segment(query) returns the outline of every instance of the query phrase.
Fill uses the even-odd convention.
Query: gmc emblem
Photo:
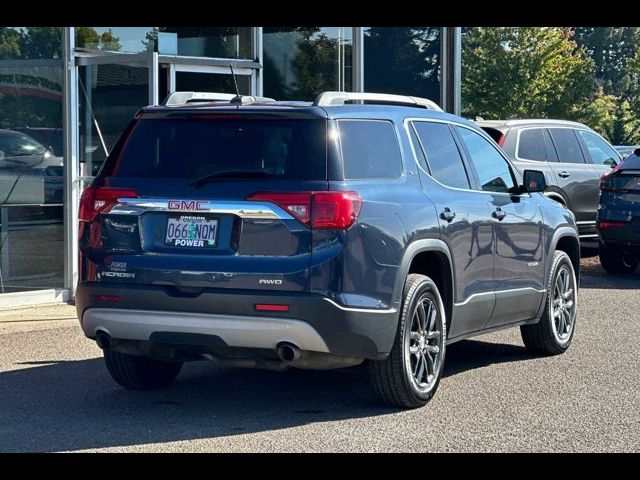
[[[205,211],[209,209],[205,206],[209,203],[205,201],[199,201],[191,200],[193,201],[177,200],[169,200],[168,205],[168,210],[175,210],[198,211]]]

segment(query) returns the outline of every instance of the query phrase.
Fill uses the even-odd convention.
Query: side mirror
[[[542,171],[530,170],[525,170],[523,174],[524,184],[522,190],[527,193],[541,192],[545,190],[547,186],[545,176]]]
[[[604,165],[608,165],[612,168],[615,168],[617,165],[617,161],[612,158],[607,158],[603,163]]]

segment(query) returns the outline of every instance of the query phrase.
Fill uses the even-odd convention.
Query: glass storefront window
[[[157,51],[162,54],[187,56],[247,59],[251,59],[251,27],[76,27],[76,46],[84,49],[137,53],[147,51]]]
[[[352,91],[352,27],[263,27],[263,43],[264,73],[263,88],[265,96],[272,97],[278,100],[312,100],[323,91]]]
[[[82,66],[78,68],[79,127],[80,149],[80,176],[95,176],[112,148],[137,110],[149,104],[149,70],[147,66],[121,64],[109,64]]]
[[[427,98],[440,104],[440,69],[441,27],[364,27],[364,90],[370,92],[410,95]]]
[[[176,72],[176,91],[194,91],[217,92],[236,94],[233,77],[228,74],[205,73],[193,72]],[[237,83],[241,95],[249,95],[251,88],[250,82],[251,77],[247,75],[240,75],[236,74]]]
[[[61,27],[0,27],[0,293],[63,287],[64,230],[63,219],[64,183],[62,138],[63,134],[63,64],[50,60],[61,58]]]

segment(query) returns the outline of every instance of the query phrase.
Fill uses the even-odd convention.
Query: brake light
[[[599,229],[602,230],[609,229],[607,228],[625,227],[628,225],[626,222],[614,221],[608,221],[604,220],[599,222]]]
[[[612,183],[610,180],[610,176],[611,172],[608,172],[600,177],[600,190],[607,191],[612,191]]]
[[[111,207],[116,203],[118,198],[134,198],[139,196],[135,191],[128,189],[89,186],[84,191],[81,197],[79,211],[79,218],[81,222],[90,222],[101,212]]]
[[[319,229],[347,229],[354,223],[360,212],[362,204],[361,197],[355,192],[337,192],[315,192],[313,196],[312,213],[312,227]]]
[[[302,223],[316,229],[347,229],[356,221],[362,206],[362,200],[358,192],[348,191],[325,191],[320,192],[293,192],[289,193],[271,192],[258,192],[249,196],[247,200],[273,202],[288,212]]]
[[[311,220],[311,210],[312,192],[298,192],[286,193],[264,192],[258,192],[249,196],[247,200],[262,201],[274,203],[289,213],[304,224],[309,225]]]
[[[499,146],[501,146],[502,147],[506,139],[506,135],[505,134],[501,134],[501,135],[497,142]]]

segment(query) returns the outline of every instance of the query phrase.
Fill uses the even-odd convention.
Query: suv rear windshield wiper
[[[243,178],[268,178],[272,175],[263,170],[222,170],[205,175],[190,181],[189,184],[192,188],[197,188],[205,184],[210,181],[214,181],[218,179]]]

